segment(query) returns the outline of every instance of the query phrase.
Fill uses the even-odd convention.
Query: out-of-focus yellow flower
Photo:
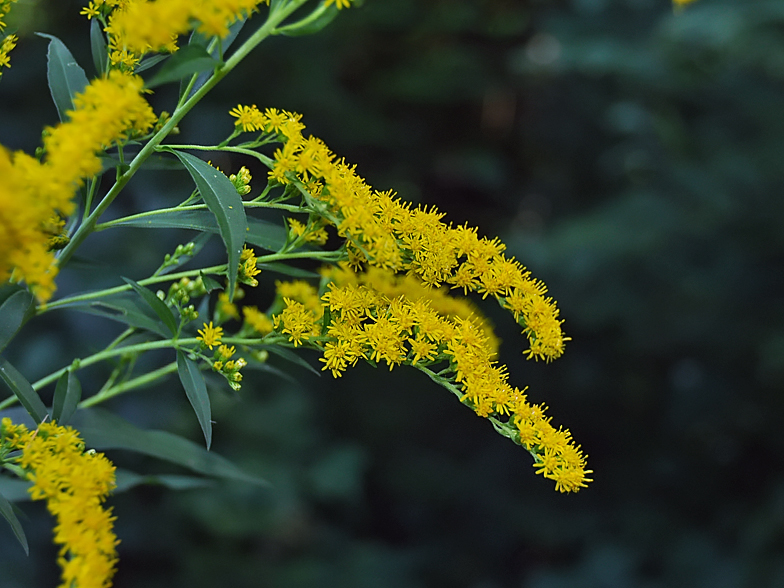
[[[6,417],[0,426],[0,444],[23,451],[17,462],[33,483],[29,491],[33,500],[46,500],[48,511],[58,519],[53,541],[60,547],[58,562],[63,570],[61,588],[108,588],[115,571],[117,560],[116,546],[119,542],[113,530],[112,510],[102,507],[106,497],[115,487],[115,467],[103,454],[85,450],[84,443],[74,429],[43,422],[35,431],[28,431],[24,425],[15,425]]]

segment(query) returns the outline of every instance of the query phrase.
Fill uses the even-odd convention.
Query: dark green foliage
[[[779,1],[700,0],[676,15],[666,1],[596,0],[532,3],[521,0],[372,0],[360,9],[344,10],[333,23],[314,36],[273,39],[218,87],[196,125],[183,124],[183,141],[219,139],[232,126],[227,110],[240,102],[303,112],[306,125],[380,190],[395,188],[405,199],[437,205],[456,223],[478,224],[482,235],[501,235],[512,253],[548,284],[572,339],[563,358],[548,365],[522,361],[522,336],[506,315],[488,307],[503,340],[501,360],[509,364],[513,383],[530,384],[530,400],[547,403],[558,424],[568,426],[589,457],[596,482],[576,495],[561,496],[530,470],[530,458],[421,374],[359,367],[337,380],[316,377],[275,355],[268,362],[300,380],[295,386],[268,372],[247,372],[240,395],[211,391],[215,451],[273,483],[271,491],[241,484],[181,492],[143,488],[112,498],[122,545],[116,586],[407,587],[520,587],[604,586],[773,588],[784,584],[782,539],[784,378],[784,198],[784,108],[784,12]],[[196,440],[202,434],[175,380],[110,408],[149,428],[169,430]],[[137,197],[179,202],[193,187],[168,184],[151,172]],[[128,238],[128,248],[111,252],[154,269],[167,249]],[[2,554],[0,574],[12,569],[19,586],[52,586],[56,579],[20,569],[17,554]],[[263,275],[261,285],[240,302],[267,307],[274,276]],[[251,167],[257,192],[264,183],[264,170],[234,158],[217,162],[228,174],[244,164]],[[51,533],[25,525],[33,544],[47,544]],[[26,344],[17,338],[6,352],[17,366]],[[151,464],[129,459],[126,468],[147,473]],[[158,233],[129,227],[121,236]],[[61,337],[82,346],[73,328]],[[24,64],[15,61],[3,84]]]

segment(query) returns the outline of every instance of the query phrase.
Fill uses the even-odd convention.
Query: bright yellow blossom
[[[58,519],[53,541],[60,546],[58,561],[62,569],[62,588],[108,588],[115,571],[117,560],[116,546],[119,542],[114,533],[111,509],[105,509],[102,502],[115,486],[115,467],[103,454],[85,450],[84,443],[74,429],[44,422],[32,433],[23,425],[15,425],[5,417],[0,425],[0,444],[23,450],[17,462],[33,483],[29,491],[33,500],[46,500],[48,511]]]
[[[196,339],[202,342],[203,345],[211,350],[216,346],[220,345],[223,334],[223,328],[219,326],[214,327],[212,321],[208,324],[204,322],[203,329],[197,331],[198,335]]]
[[[9,153],[0,146],[0,282],[10,278],[12,269],[14,280],[27,282],[40,301],[46,301],[55,289],[54,280],[57,273],[53,254],[48,247],[49,236],[45,227],[54,212],[67,217],[74,209],[72,197],[83,179],[101,171],[101,162],[96,153],[131,133],[146,133],[155,121],[155,116],[150,106],[141,95],[143,79],[113,71],[107,77],[94,80],[82,92],[74,97],[74,110],[66,112],[70,120],[46,130],[44,141],[45,158],[43,162],[21,152]]]

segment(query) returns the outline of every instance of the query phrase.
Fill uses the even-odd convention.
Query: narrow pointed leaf
[[[274,345],[262,345],[261,348],[288,361],[306,369],[318,376],[322,374],[314,368],[296,353],[287,348]]]
[[[176,334],[178,329],[178,325],[174,316],[168,306],[151,291],[128,278],[122,277],[123,280],[132,287],[132,288],[156,314],[162,321],[166,327],[170,330],[172,335]]]
[[[107,45],[98,19],[91,19],[90,36],[91,50],[94,66],[98,75],[102,75],[106,71],[108,59],[107,49]]]
[[[74,372],[70,369],[62,374],[57,383],[54,395],[51,414],[52,420],[61,426],[66,426],[76,410],[77,406],[81,399],[82,392],[81,385]]]
[[[137,67],[135,68],[134,73],[138,74],[148,69],[169,58],[171,56],[168,54],[157,54],[150,57],[143,59]]]
[[[237,277],[240,253],[247,237],[248,225],[242,201],[234,186],[228,178],[221,172],[195,156],[175,150],[175,153],[191,175],[206,205],[215,217],[227,250],[228,260],[229,298],[233,299]]]
[[[208,478],[192,476],[160,474],[156,475],[141,475],[131,471],[118,468],[116,471],[116,486],[112,493],[115,494],[129,490],[140,485],[157,485],[173,490],[184,490],[207,487],[213,485],[214,481]]]
[[[168,59],[157,73],[145,84],[147,88],[156,87],[166,83],[178,81],[183,77],[208,70],[212,70],[222,63],[218,60],[212,57],[202,45],[188,45],[181,48]]]
[[[114,226],[125,226],[145,228],[181,228],[213,233],[219,233],[220,229],[214,216],[211,212],[204,210],[174,210],[146,217],[132,218],[116,222]],[[264,220],[246,216],[248,230],[244,241],[267,251],[278,251],[286,243],[286,233],[283,227]]]
[[[29,548],[24,531],[16,515],[10,502],[0,493],[0,513],[8,522],[15,536],[22,546],[25,552],[25,554],[29,556]]]
[[[184,438],[164,431],[140,429],[111,412],[95,408],[79,410],[74,416],[72,423],[81,433],[87,446],[98,450],[123,449],[140,453],[177,464],[197,472],[214,477],[236,480],[266,486],[266,481],[245,473],[228,460]]]
[[[33,297],[26,291],[20,290],[7,298],[0,306],[0,351],[5,348],[18,331],[24,322],[28,313],[32,309],[33,301]]]
[[[67,111],[74,109],[73,99],[75,95],[83,91],[88,84],[88,80],[84,70],[80,67],[71,53],[62,41],[54,36],[42,33],[36,34],[50,40],[47,56],[48,65],[47,76],[50,91],[61,121],[67,121]]]
[[[29,382],[4,358],[0,356],[0,377],[8,386],[36,423],[41,423],[44,418],[48,416],[48,411],[40,398]]]
[[[223,287],[218,281],[200,271],[200,276],[202,280],[204,287],[208,293],[217,290],[221,290]]]
[[[75,310],[121,322],[125,324],[154,332],[165,338],[170,336],[169,330],[164,327],[158,317],[154,315],[148,304],[142,300],[137,294],[128,292],[112,296],[104,300],[98,301],[77,301],[66,306]]]
[[[195,361],[188,359],[182,351],[177,351],[178,374],[184,387],[189,401],[194,410],[205,437],[207,450],[211,445],[212,434],[211,411],[210,400],[207,391],[204,379],[198,365]]]

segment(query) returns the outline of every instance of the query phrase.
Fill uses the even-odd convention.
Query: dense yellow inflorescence
[[[523,446],[533,455],[537,472],[556,482],[556,489],[563,492],[576,491],[590,482],[585,457],[572,440],[569,431],[553,427],[543,405],[529,405],[525,391],[509,385],[506,367],[495,362],[497,342],[488,323],[467,300],[448,296],[443,290],[429,289],[419,280],[411,276],[396,276],[389,270],[371,268],[368,272],[356,274],[345,265],[341,268],[328,268],[322,272],[329,281],[326,291],[320,296],[316,288],[304,281],[280,282],[276,284],[281,311],[272,314],[272,326],[295,346],[306,345],[321,349],[323,368],[337,377],[360,360],[386,365],[391,369],[401,364],[422,367],[447,364],[447,369],[439,369],[439,380],[460,394],[460,399],[480,416],[490,418],[506,429],[510,437]],[[246,314],[246,320],[269,320],[254,309]]]
[[[543,405],[529,405],[525,391],[509,385],[506,367],[495,362],[497,343],[491,327],[465,298],[448,296],[447,288],[494,298],[513,315],[529,341],[526,357],[550,361],[562,355],[567,338],[563,333],[558,309],[541,281],[534,279],[518,261],[504,254],[505,245],[495,238],[478,237],[477,228],[447,224],[437,208],[413,207],[390,192],[374,191],[344,160],[338,160],[318,137],[305,137],[300,114],[268,108],[262,112],[255,106],[239,105],[231,110],[237,132],[258,132],[274,136],[284,145],[275,151],[273,165],[268,175],[272,183],[297,186],[306,202],[344,239],[349,261],[322,272],[329,285],[321,294],[307,282],[277,282],[278,301],[270,318],[254,308],[246,312],[246,320],[262,335],[271,327],[296,347],[306,345],[322,349],[324,368],[337,377],[361,359],[393,367],[403,364],[421,367],[448,362],[447,370],[430,376],[456,391],[478,415],[493,419],[497,429],[528,449],[533,454],[537,472],[554,481],[559,492],[575,491],[591,482],[584,455],[573,442],[569,431],[553,427]],[[290,222],[294,235],[307,235],[307,226]]]
[[[91,177],[101,170],[101,161],[96,154],[116,141],[124,139],[129,132],[145,134],[156,120],[151,107],[141,95],[143,82],[141,78],[113,71],[107,77],[94,80],[73,100],[75,108],[67,113],[70,120],[46,129],[44,140],[45,158],[41,161],[22,152],[10,153],[0,145],[0,282],[8,280],[12,271],[14,280],[24,281],[32,288],[40,301],[48,301],[55,288],[54,279],[57,273],[50,241],[53,215],[70,215],[74,207],[72,199],[83,178]]]
[[[115,486],[115,468],[103,454],[85,450],[84,443],[74,429],[43,422],[36,430],[30,431],[23,425],[16,425],[5,417],[0,424],[0,448],[23,451],[17,462],[33,484],[29,491],[33,500],[46,500],[48,511],[57,518],[53,541],[60,546],[58,561],[62,569],[62,588],[106,588],[110,586],[117,562],[116,546],[118,542],[113,530],[113,517],[111,511],[103,506],[106,497]]]
[[[101,16],[108,17],[108,25],[105,30],[109,37],[110,57],[113,66],[134,67],[142,55],[151,51],[174,52],[177,48],[177,37],[194,29],[208,36],[226,37],[230,24],[253,13],[259,4],[269,4],[268,0],[92,0],[81,13],[90,18]]]
[[[505,245],[498,240],[478,236],[477,229],[467,226],[453,226],[442,221],[444,214],[434,208],[412,207],[389,192],[377,192],[355,173],[355,168],[336,158],[319,138],[303,136],[304,127],[299,114],[269,108],[262,112],[254,106],[239,106],[230,111],[239,130],[276,133],[285,144],[275,154],[275,166],[269,173],[270,179],[285,184],[299,182],[323,218],[336,227],[339,235],[346,239],[352,268],[358,269],[366,265],[416,276],[427,286],[436,287],[446,285],[464,292],[476,292],[485,297],[492,296],[515,317],[529,341],[528,357],[548,361],[560,356],[568,339],[562,332],[558,309],[542,282],[531,277],[530,272],[516,260],[505,256]]]

